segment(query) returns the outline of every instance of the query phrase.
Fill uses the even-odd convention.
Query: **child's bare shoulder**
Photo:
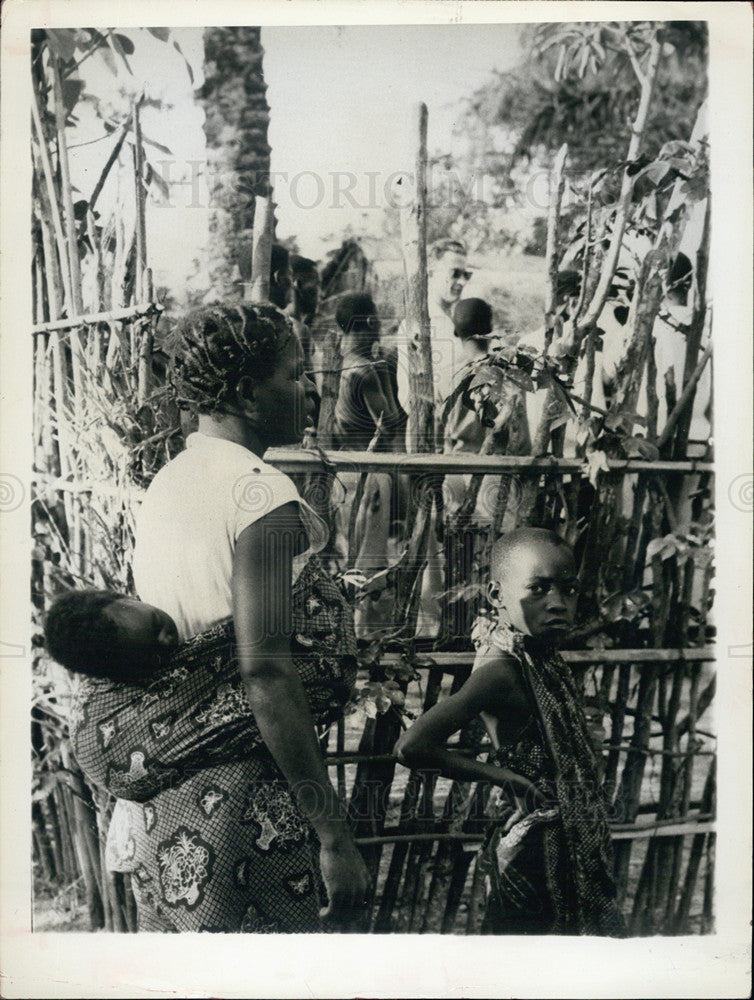
[[[494,720],[495,737],[500,743],[505,740],[508,729],[515,730],[520,728],[530,716],[531,711],[521,677],[518,662],[514,654],[492,646],[477,654],[470,680],[479,686],[480,690],[484,691],[484,698],[479,700],[483,715],[490,715]]]
[[[503,690],[519,689],[521,682],[518,662],[515,656],[508,652],[494,646],[490,646],[477,652],[472,670],[473,675],[480,680],[483,678],[493,682]]]

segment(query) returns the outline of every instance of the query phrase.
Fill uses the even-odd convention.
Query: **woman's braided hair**
[[[227,412],[232,409],[239,380],[244,377],[262,380],[271,377],[292,334],[292,327],[287,317],[272,305],[214,303],[192,311],[179,323],[174,333],[172,382],[178,406],[205,414]]]

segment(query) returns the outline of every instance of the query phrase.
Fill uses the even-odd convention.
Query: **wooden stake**
[[[139,347],[138,372],[138,405],[143,405],[151,390],[154,319],[150,317],[142,322],[141,339]],[[148,301],[152,300],[154,294],[152,268],[146,268],[144,273],[143,282],[144,290]]]
[[[146,193],[144,185],[144,155],[140,121],[140,107],[144,96],[132,104],[132,110],[134,134],[133,158],[136,213],[135,282],[134,300],[138,302],[145,297],[149,300],[153,297],[149,294],[144,295],[144,274],[147,262],[146,249]]]
[[[256,196],[253,232],[251,283],[247,288],[246,300],[255,304],[269,302],[270,274],[274,221],[274,207],[271,197]]]
[[[434,395],[429,316],[427,300],[426,206],[427,138],[427,106],[421,102],[414,110],[412,136],[415,146],[414,180],[414,201],[401,209],[400,220],[406,294],[406,315],[403,328],[408,345],[408,357],[411,410],[409,425],[409,452],[431,452],[435,450]]]

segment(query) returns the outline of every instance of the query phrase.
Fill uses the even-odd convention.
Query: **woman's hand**
[[[363,912],[369,887],[369,876],[362,858],[352,840],[349,838],[322,845],[320,852],[320,866],[328,897],[328,904],[320,910],[320,918],[329,924],[346,926],[353,923]]]

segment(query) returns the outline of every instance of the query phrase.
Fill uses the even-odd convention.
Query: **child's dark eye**
[[[528,588],[533,594],[538,595],[545,594],[548,588],[540,584],[533,584]]]

